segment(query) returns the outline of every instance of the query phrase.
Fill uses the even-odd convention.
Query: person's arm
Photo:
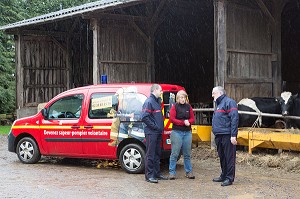
[[[151,115],[153,111],[150,101],[149,103],[148,101],[143,104],[142,113],[142,121],[151,129],[155,130],[159,130],[159,129],[155,123],[151,119]]]
[[[180,126],[185,126],[184,120],[180,120],[176,119],[176,111],[175,104],[171,107],[170,114],[170,121],[174,124]]]
[[[237,140],[235,139],[237,139],[238,129],[238,125],[239,119],[238,110],[236,102],[232,100],[232,101],[229,102],[229,107],[230,109],[228,110],[228,114],[230,118],[231,122],[231,143],[235,145],[237,144]]]
[[[194,114],[193,110],[190,104],[189,103],[190,111],[190,116],[189,120],[188,120],[190,124],[194,124],[195,121]]]

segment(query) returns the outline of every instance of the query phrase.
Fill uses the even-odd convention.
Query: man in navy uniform
[[[238,110],[236,102],[232,99],[226,96],[226,93],[223,87],[218,86],[213,88],[212,92],[212,96],[216,104],[213,116],[212,123],[212,130],[215,136],[215,140],[217,147],[218,155],[220,159],[221,171],[222,169],[221,175],[217,178],[212,179],[215,182],[222,182],[220,186],[226,186],[231,185],[234,181],[235,173],[236,150],[238,127],[238,121],[239,117],[238,114]]]
[[[160,180],[167,180],[168,178],[162,175],[160,169],[161,148],[162,134],[164,127],[164,119],[162,113],[161,102],[161,98],[162,90],[161,86],[157,84],[153,84],[150,90],[151,94],[149,98],[144,102],[143,107],[142,116],[142,120],[146,125],[144,129],[146,140],[146,146],[145,169],[145,177],[146,181],[152,183],[156,183]]]

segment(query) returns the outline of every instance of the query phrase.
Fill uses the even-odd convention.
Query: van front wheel
[[[36,163],[40,160],[41,156],[39,149],[36,143],[32,138],[28,137],[24,137],[19,141],[17,145],[16,152],[20,161],[23,163],[28,164],[32,164]]]
[[[140,145],[136,144],[128,144],[122,149],[119,157],[119,161],[123,170],[124,170],[128,173],[134,174],[138,173],[142,173],[144,172],[145,164],[145,151]]]

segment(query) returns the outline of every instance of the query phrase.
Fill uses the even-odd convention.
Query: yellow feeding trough
[[[249,153],[252,153],[252,150],[256,147],[266,148],[279,149],[287,150],[300,151],[300,131],[297,129],[281,129],[259,128],[240,128],[238,132],[238,138],[237,136],[238,144],[241,145],[248,146],[249,148]]]
[[[211,134],[212,126],[202,125],[192,125],[192,139],[193,143],[197,143],[201,141],[210,141],[211,139]]]

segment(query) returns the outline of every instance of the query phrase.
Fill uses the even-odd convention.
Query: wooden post
[[[24,94],[24,90],[23,88],[24,82],[23,69],[21,56],[22,48],[22,38],[21,34],[18,34],[16,37],[16,42],[15,40],[16,48],[16,83],[17,81],[16,90],[16,101],[17,109],[19,109],[23,107],[24,106],[24,102],[23,98]]]
[[[226,34],[226,15],[225,0],[215,0],[214,4],[215,8],[215,13],[214,11],[215,17],[215,37],[214,41],[215,45],[215,68],[214,66],[215,85],[222,86],[224,87],[225,83],[226,63],[226,58],[227,54],[226,49],[227,49]]]
[[[215,12],[214,10],[215,27],[214,25],[215,31],[214,45],[215,47],[215,60],[214,73],[215,79],[214,81],[215,85],[220,86],[225,86],[226,60],[227,53],[226,51],[227,47],[226,38],[226,17],[225,0],[215,0],[214,2]],[[211,148],[213,149],[216,147],[214,134],[211,131]]]
[[[66,83],[67,83],[66,87],[67,85],[67,90],[69,90],[72,85],[71,84],[70,78],[70,74],[72,74],[72,68],[70,58],[70,37],[67,37],[66,40],[67,45],[66,49],[65,53],[66,51],[66,67],[67,79]],[[74,78],[73,76],[72,80]]]
[[[154,61],[155,63],[154,58],[154,32],[153,34],[151,30],[150,29],[151,34],[150,32],[149,41],[148,50],[147,63],[149,64],[148,66],[151,72],[150,74],[150,78],[148,75],[149,78],[148,81],[154,82],[156,81],[155,76],[155,66]]]
[[[99,78],[99,63],[98,46],[99,40],[98,42],[99,27],[97,19],[93,18],[92,20],[91,18],[91,24],[93,32],[93,84],[98,84],[100,82]]]
[[[282,89],[281,63],[282,65],[281,58],[281,15],[283,7],[281,6],[283,2],[279,1],[273,1],[274,7],[274,12],[275,24],[273,30],[272,28],[273,34],[272,41],[272,53],[276,54],[278,56],[275,56],[272,60],[272,68],[273,86],[273,96],[278,96],[282,92],[281,87]]]
[[[154,50],[154,42],[155,30],[152,28],[155,26],[154,21],[155,21],[153,17],[155,17],[159,12],[156,15],[154,12],[154,6],[152,2],[148,2],[150,3],[147,3],[146,15],[152,18],[152,20],[149,20],[147,23],[147,29],[148,39],[149,37],[147,44],[148,44],[147,59],[147,70],[149,71],[148,78],[147,82],[155,82],[155,69]]]

